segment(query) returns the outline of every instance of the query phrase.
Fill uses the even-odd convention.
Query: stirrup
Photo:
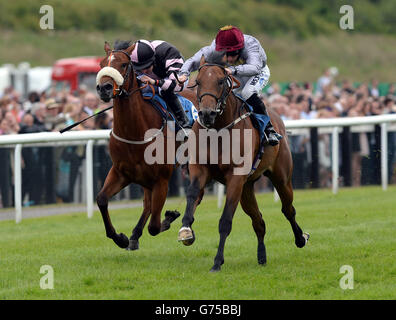
[[[271,131],[270,131],[268,135],[266,133],[267,139],[267,143],[272,146],[278,145],[281,139],[283,138],[282,135],[281,135],[277,133],[273,130]]]
[[[275,137],[273,135],[271,140],[269,137],[268,142],[268,144],[272,146],[278,145],[279,144],[279,140]]]

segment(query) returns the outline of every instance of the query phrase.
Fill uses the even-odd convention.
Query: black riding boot
[[[255,113],[262,114],[268,116],[268,115],[265,104],[263,102],[258,96],[257,94],[253,94],[250,98],[245,101],[252,106]],[[273,127],[273,126],[270,120],[265,128],[265,132],[266,134],[268,139],[268,143],[272,146],[279,144],[279,140],[282,139],[282,135],[278,134]]]
[[[189,122],[189,121],[181,104],[178,98],[175,93],[171,92],[162,92],[161,94],[168,106],[171,110],[175,117],[179,125],[184,128],[189,127],[190,127]]]

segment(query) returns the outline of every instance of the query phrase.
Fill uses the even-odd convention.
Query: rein
[[[127,98],[135,93],[144,89],[148,86],[151,88],[153,97],[155,94],[155,89],[153,85],[147,83],[140,87],[134,89],[128,92],[120,86],[120,87],[116,89],[117,84],[113,80],[114,86],[113,94],[113,98]],[[161,133],[165,126],[165,120],[163,120],[162,126],[157,133],[150,137],[146,139],[142,140],[128,140],[118,136],[114,133],[113,128],[110,132],[110,136],[111,135],[117,140],[124,143],[135,145],[145,144],[152,141],[155,137]],[[112,50],[111,54],[109,58],[109,66],[110,64],[110,58],[113,52],[121,52],[127,56],[129,60],[128,69],[124,76],[123,75],[124,79],[129,79],[130,73],[132,69],[132,64],[130,56],[125,51],[121,50]],[[144,100],[148,100],[152,98],[149,97],[143,97]],[[118,90],[118,94],[114,93]]]
[[[199,101],[205,95],[209,95],[214,97],[217,101],[219,106],[219,100],[224,99],[222,102],[224,106],[220,113],[216,110],[221,116],[222,111],[223,112],[226,105],[226,101],[228,97],[232,91],[234,87],[234,80],[239,88],[240,82],[232,76],[228,75],[224,79],[223,77],[223,81],[230,79],[231,83],[230,88],[231,88],[225,96],[224,92],[227,90],[223,88],[222,94],[220,98],[218,98],[214,95],[210,93],[205,93],[199,97]],[[261,161],[264,150],[264,145],[261,145],[259,152],[255,156],[251,170],[247,176],[250,177],[255,172],[259,165]],[[216,129],[219,131],[225,129],[229,129],[236,125],[236,124],[252,115],[253,111],[249,111],[249,109],[245,107],[247,112],[243,114],[221,129]],[[208,63],[202,65],[198,70],[199,72],[202,67],[207,66],[217,66],[223,69],[226,75],[226,69],[221,65]],[[200,120],[199,116],[196,121],[205,129],[210,130],[211,128],[206,127]],[[240,108],[241,108],[247,105],[245,100],[235,95],[236,99],[241,99],[243,103]],[[200,85],[197,81],[193,87]]]
[[[248,112],[243,114],[239,117],[226,126],[220,129],[218,129],[219,131],[225,129],[229,129],[231,128],[241,121],[248,117],[252,114],[252,112]],[[212,129],[214,128],[209,128],[202,124],[199,118],[199,116],[196,121],[203,127],[208,130]]]
[[[128,97],[141,90],[142,90],[148,86],[150,84],[146,84],[140,87],[136,88],[129,92],[122,88],[122,86],[118,87],[116,82],[113,80],[114,89],[113,92],[113,97],[111,98],[119,98]],[[112,105],[96,113],[65,128],[58,132],[63,133],[70,130],[84,122],[89,119],[97,116],[113,108],[113,105]],[[121,50],[113,50],[109,58],[109,62],[108,67],[110,64],[111,55],[115,52],[121,52],[128,56],[130,60],[129,55],[125,52]],[[132,66],[130,61],[129,64],[128,69],[124,77],[126,78],[129,77],[130,72]],[[154,87],[150,85],[151,88],[154,94],[155,90]],[[147,98],[142,97],[146,100]]]
[[[132,64],[131,59],[128,53],[122,50],[112,50],[109,57],[108,67],[110,67],[111,59],[114,52],[120,52],[127,56],[129,61],[127,70],[124,76],[124,83],[119,86],[113,78],[113,86],[114,86],[112,99],[117,98],[126,98],[141,90],[142,90],[148,86],[150,86],[154,97],[155,93],[155,89],[152,85],[147,83],[140,87],[134,89],[129,92],[122,87],[125,82],[125,79],[129,79],[130,74],[132,69]],[[165,120],[164,120],[161,127],[156,134],[149,138],[142,140],[128,140],[118,136],[111,129],[110,134],[117,140],[125,143],[132,144],[144,144],[152,141],[155,137],[161,133],[165,126]],[[61,130],[60,129],[60,134],[70,130],[76,126],[89,119],[110,110],[114,106],[111,106],[104,109],[99,112],[88,117]],[[152,99],[149,97],[142,97],[146,100]]]

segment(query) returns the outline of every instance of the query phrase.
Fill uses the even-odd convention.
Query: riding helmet
[[[150,41],[144,40],[138,40],[136,43],[134,50],[132,51],[131,58],[132,63],[135,70],[143,70],[149,67],[154,63],[155,57],[155,50],[153,46]]]
[[[216,46],[216,51],[225,51],[227,52],[239,50],[244,48],[244,36],[241,30],[234,26],[229,25],[221,28],[218,33],[215,40]]]

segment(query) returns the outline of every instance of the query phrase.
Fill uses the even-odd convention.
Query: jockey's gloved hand
[[[188,75],[186,74],[178,74],[177,78],[178,82],[182,84],[186,81],[187,81],[188,77]]]

